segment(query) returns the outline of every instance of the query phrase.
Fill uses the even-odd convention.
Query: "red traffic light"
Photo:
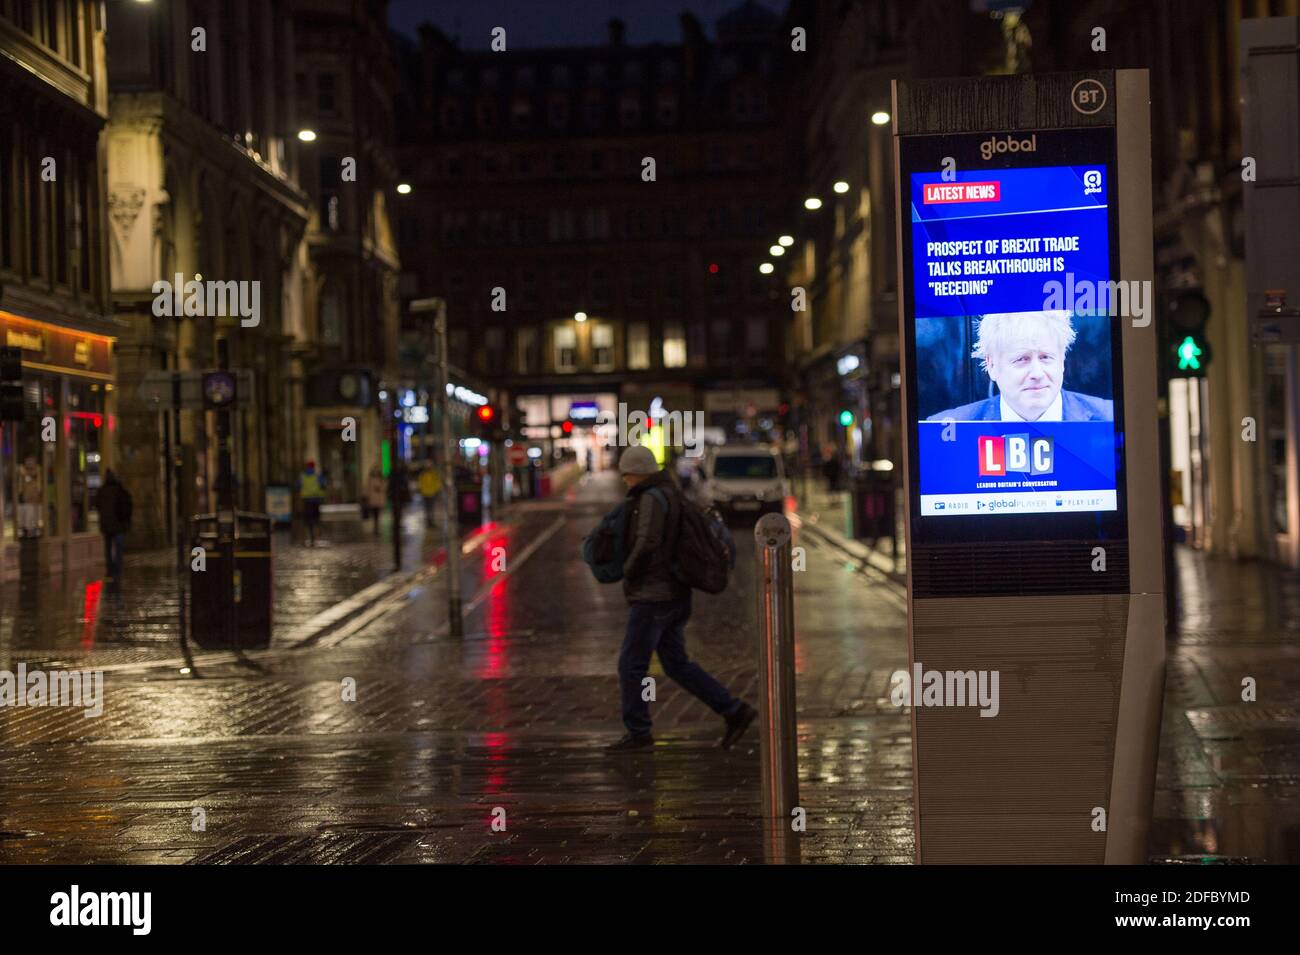
[[[573,422],[566,420],[561,425],[562,431],[566,434],[570,434],[573,430]]]
[[[493,421],[495,417],[495,409],[489,405],[484,405],[477,408],[476,412],[479,420],[484,423],[489,423]]]

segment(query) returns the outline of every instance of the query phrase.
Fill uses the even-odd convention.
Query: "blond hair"
[[[1076,339],[1076,333],[1072,325],[1071,312],[1062,310],[1032,312],[992,313],[982,316],[977,327],[977,340],[971,356],[980,359],[982,368],[987,374],[990,356],[1001,349],[999,347],[1016,334],[1032,329],[1037,330],[1045,327],[1054,333],[1061,344],[1062,358]]]

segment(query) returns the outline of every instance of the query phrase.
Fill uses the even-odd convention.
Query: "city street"
[[[716,746],[722,723],[657,669],[656,744],[651,752],[609,757],[601,749],[620,734],[614,668],[625,615],[620,587],[598,585],[578,558],[580,538],[619,494],[613,474],[589,477],[556,500],[515,504],[503,520],[465,538],[466,636],[447,637],[443,560],[414,511],[407,516],[406,572],[375,592],[390,552],[386,540],[278,548],[276,645],[238,662],[228,653],[197,654],[198,678],[181,675],[167,604],[144,606],[132,592],[165,575],[137,560],[120,601],[107,595],[61,614],[56,600],[2,608],[4,664],[102,666],[107,670],[104,715],[94,719],[65,708],[0,708],[0,862],[761,862],[756,731],[729,753]],[[1300,818],[1300,661],[1291,646],[1300,594],[1295,577],[1207,561],[1184,551],[1179,572],[1197,595],[1184,606],[1182,634],[1171,647],[1151,857],[1297,862],[1291,830]],[[815,508],[792,513],[808,569],[795,574],[800,796],[809,824],[800,841],[803,862],[911,862],[912,853],[910,720],[889,702],[889,674],[907,663],[902,590],[847,551],[833,497],[815,493]],[[688,638],[694,657],[737,693],[757,703],[752,536],[737,527],[740,556],[732,586],[717,598],[697,593]],[[367,586],[374,595],[318,637],[303,625]],[[1258,677],[1259,703],[1238,700],[1241,675]],[[345,679],[356,680],[356,702],[342,700]],[[492,830],[496,809],[505,810],[505,831]],[[86,581],[77,593],[95,594],[98,581]]]
[[[312,861],[761,862],[756,731],[729,753],[717,747],[722,721],[660,675],[652,752],[611,758],[601,748],[621,735],[614,669],[626,611],[619,586],[598,586],[578,557],[580,540],[619,491],[611,474],[573,488],[568,501],[517,505],[504,521],[466,543],[466,637],[447,638],[442,576],[437,570],[382,602],[386,611],[352,634],[335,633],[310,646],[250,654],[252,665],[197,660],[201,680],[179,675],[175,666],[123,665],[107,674],[105,713],[99,719],[57,709],[0,709],[0,860],[65,862]],[[911,852],[909,720],[887,701],[888,674],[907,665],[902,605],[898,589],[860,575],[846,558],[810,534],[801,536],[809,567],[797,578],[801,798],[810,822],[803,843],[804,861],[907,862]],[[716,599],[699,594],[688,635],[694,657],[744,698],[757,703],[752,540],[739,530],[740,559],[732,587]],[[91,656],[110,641],[121,658],[137,634],[147,643],[160,634],[153,619],[113,626],[106,608],[87,636]],[[298,575],[305,603],[351,561],[342,546],[301,553],[320,560],[276,576]],[[340,700],[343,679],[356,679],[356,703]],[[490,830],[495,807],[506,810],[506,832]],[[505,548],[506,571],[492,573],[495,548]],[[206,813],[206,831],[191,831],[195,808]]]

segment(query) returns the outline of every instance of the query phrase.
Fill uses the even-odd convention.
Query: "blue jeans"
[[[105,554],[106,576],[115,580],[121,580],[122,564],[124,551],[125,533],[103,534]]]
[[[647,675],[652,653],[657,653],[665,674],[720,715],[727,715],[739,708],[740,702],[710,674],[687,657],[684,628],[691,615],[691,598],[689,594],[680,600],[664,601],[635,601],[630,604],[627,628],[618,663],[624,725],[634,735],[649,734],[652,725],[648,702],[642,698],[642,681]]]

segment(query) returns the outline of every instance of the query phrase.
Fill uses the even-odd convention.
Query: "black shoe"
[[[730,749],[734,744],[745,732],[757,716],[759,712],[747,704],[742,702],[739,708],[733,713],[725,716],[726,729],[720,745],[725,749]]]
[[[649,733],[638,735],[629,733],[617,742],[605,747],[605,752],[613,754],[633,751],[652,746],[654,742],[653,736]]]

